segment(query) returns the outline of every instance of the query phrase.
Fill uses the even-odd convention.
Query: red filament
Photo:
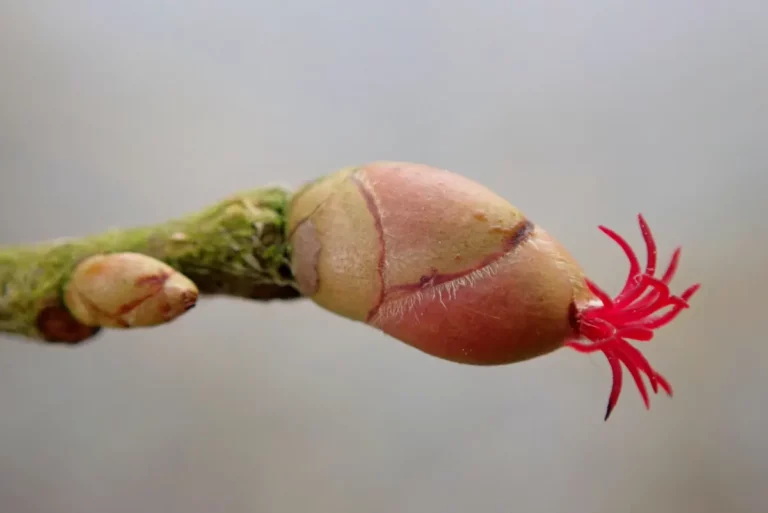
[[[688,301],[700,287],[699,283],[691,286],[678,296],[671,294],[669,287],[678,267],[681,252],[680,247],[676,249],[666,270],[660,279],[655,276],[657,261],[657,247],[649,227],[642,215],[637,215],[647,251],[646,267],[642,272],[638,257],[626,240],[610,229],[600,226],[601,230],[620,246],[629,260],[629,272],[625,285],[616,297],[612,298],[592,281],[587,280],[588,289],[603,303],[597,306],[589,306],[578,312],[577,317],[579,336],[590,341],[570,340],[565,344],[582,353],[603,352],[608,360],[612,372],[613,382],[605,417],[606,421],[618,402],[623,382],[622,365],[629,371],[648,409],[650,402],[643,375],[648,379],[654,394],[661,388],[671,397],[672,388],[664,377],[655,371],[639,350],[627,341],[647,342],[653,338],[655,330],[673,321],[681,311],[689,306]]]

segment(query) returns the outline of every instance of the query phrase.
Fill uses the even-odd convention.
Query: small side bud
[[[77,265],[64,291],[64,301],[74,318],[86,325],[116,328],[147,327],[170,322],[194,306],[200,293],[191,280],[163,262],[139,253],[115,253],[90,256]]]

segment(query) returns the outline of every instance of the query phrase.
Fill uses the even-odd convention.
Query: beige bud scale
[[[197,287],[191,280],[168,265],[149,256],[137,253],[114,253],[90,256],[78,264],[64,290],[64,301],[72,316],[85,325],[115,328],[147,327],[169,322],[195,306],[199,293]]]

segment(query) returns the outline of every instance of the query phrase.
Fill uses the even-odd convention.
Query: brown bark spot
[[[55,304],[42,309],[37,318],[36,322],[37,328],[46,341],[55,343],[76,344],[84,341],[95,335],[101,328],[88,326],[81,323],[71,315],[65,307],[59,304]]]

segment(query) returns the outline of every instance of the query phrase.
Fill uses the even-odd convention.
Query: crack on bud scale
[[[434,267],[429,275],[423,275],[418,282],[399,285],[387,289],[381,307],[368,321],[370,325],[382,329],[385,324],[394,320],[403,320],[406,314],[413,311],[420,305],[434,301],[438,301],[448,311],[448,301],[456,299],[459,291],[466,287],[474,287],[478,281],[493,278],[496,274],[502,261],[513,256],[516,249],[531,239],[535,232],[535,224],[525,218],[515,228],[508,230],[509,236],[503,245],[502,250],[488,256],[476,266],[456,273],[440,273]],[[470,348],[461,350],[465,356],[472,354],[473,350]]]
[[[377,273],[379,281],[379,293],[373,306],[368,313],[367,318],[367,322],[376,316],[376,314],[384,301],[386,296],[386,284],[384,274],[386,263],[386,246],[381,211],[375,196],[371,188],[367,186],[363,179],[359,176],[359,172],[350,176],[350,180],[354,183],[360,192],[373,219],[379,245],[378,252],[378,259],[376,265]]]
[[[462,288],[474,286],[480,280],[491,278],[498,272],[499,261],[497,260],[482,267],[453,275],[448,279],[442,279],[444,275],[439,277],[435,276],[428,277],[424,284],[418,283],[401,285],[390,289],[386,296],[386,300],[373,318],[368,321],[370,325],[380,328],[392,319],[403,320],[406,314],[412,311],[421,304],[437,301],[447,310],[447,305],[445,301],[455,299]]]
[[[389,287],[386,282],[384,274],[386,266],[387,250],[381,209],[372,188],[367,185],[364,176],[359,171],[349,177],[359,190],[373,219],[379,245],[378,261],[376,267],[380,283],[379,294],[366,319],[369,324],[375,324],[381,321],[380,310],[391,294],[410,292],[418,293],[419,289],[434,288],[442,304],[442,290],[435,288],[447,283],[457,281],[456,287],[447,287],[455,294],[455,288],[473,282],[473,275],[477,277],[488,274],[491,270],[482,271],[509,253],[529,239],[536,227],[530,220],[524,219],[517,225],[511,228],[492,226],[489,231],[506,235],[501,250],[488,256],[475,266],[456,273],[440,273],[437,268],[431,268],[430,274],[421,276],[418,282]],[[488,218],[485,213],[478,211],[473,214],[474,218],[482,222],[487,222]],[[455,260],[460,261],[462,255],[456,255]],[[398,171],[399,167],[393,167],[393,171]],[[415,300],[420,303],[421,295]]]
[[[511,253],[525,242],[530,240],[535,231],[535,224],[528,219],[524,219],[513,228],[504,230],[507,235],[502,245],[502,249],[487,256],[475,266],[455,273],[440,273],[438,269],[433,267],[430,274],[421,276],[418,282],[398,285],[383,289],[381,302],[375,312],[371,313],[368,322],[374,325],[379,325],[387,318],[391,316],[401,316],[405,313],[424,300],[423,292],[431,290],[435,292],[431,298],[443,301],[443,292],[449,298],[455,297],[456,293],[460,288],[473,285],[477,279],[492,276],[495,272],[494,265]],[[394,302],[388,305],[385,312],[381,312],[381,304]]]

